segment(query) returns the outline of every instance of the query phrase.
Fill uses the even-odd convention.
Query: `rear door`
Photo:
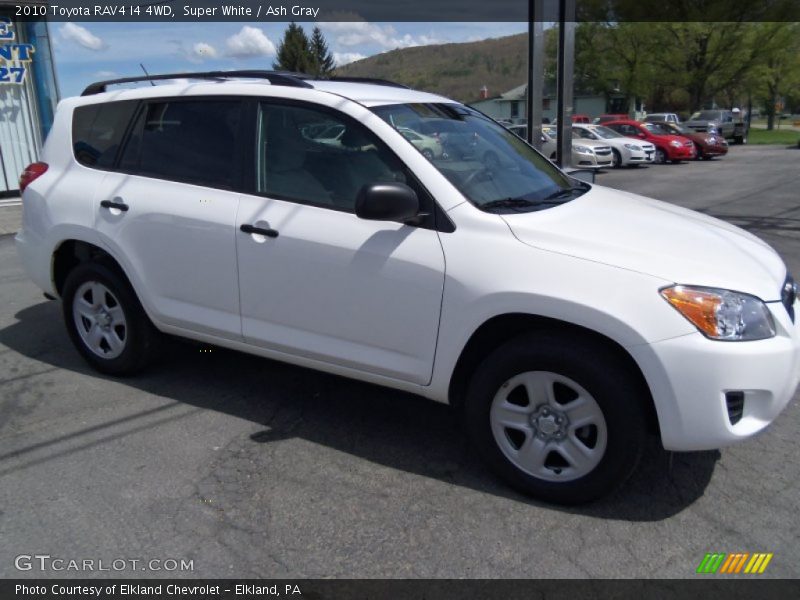
[[[242,123],[242,102],[235,98],[153,100],[141,103],[124,148],[117,158],[117,165],[106,173],[95,198],[95,225],[113,254],[124,264],[150,314],[167,325],[233,339],[241,339],[235,233],[235,223],[241,180],[241,154],[237,139]]]

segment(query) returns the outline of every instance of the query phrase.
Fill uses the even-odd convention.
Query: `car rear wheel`
[[[469,387],[464,408],[465,423],[472,444],[491,469],[518,490],[549,502],[572,504],[588,502],[608,493],[626,480],[635,468],[644,447],[646,429],[641,387],[622,362],[616,358],[601,344],[581,339],[579,345],[554,331],[520,336],[498,348],[476,370]]]
[[[424,149],[423,149],[421,153],[426,159],[431,160],[434,158],[434,154],[430,149],[426,148]]]
[[[154,355],[158,333],[149,320],[129,283],[117,270],[99,262],[87,262],[79,265],[68,274],[62,294],[64,319],[72,342],[88,363],[99,371],[109,374],[122,375],[133,373],[144,367]]]

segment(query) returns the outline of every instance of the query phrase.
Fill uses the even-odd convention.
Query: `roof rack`
[[[410,89],[408,86],[388,80],[376,78],[341,76],[336,76],[323,79],[325,81],[340,82],[361,83],[408,89]]]
[[[291,87],[310,88],[314,87],[305,81],[310,76],[299,73],[259,70],[235,70],[233,71],[218,71],[160,74],[144,76],[129,77],[95,82],[86,87],[81,95],[85,96],[103,93],[109,85],[114,85],[139,82],[178,79],[203,79],[222,80],[230,78],[241,78],[264,79],[275,85]]]

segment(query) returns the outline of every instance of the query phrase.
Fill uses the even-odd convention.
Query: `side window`
[[[125,171],[153,177],[190,183],[197,185],[230,189],[238,186],[239,174],[236,138],[241,117],[241,104],[239,100],[179,101],[147,103],[140,112],[120,162],[120,168]]]
[[[113,166],[120,144],[132,117],[137,104],[136,100],[98,104],[76,107],[73,113],[72,132],[73,153],[77,161],[83,166],[108,169]]]
[[[406,183],[416,189],[423,205],[424,198],[403,165],[373,133],[359,123],[326,111],[303,107],[262,103],[259,110],[256,191],[267,196],[340,210],[354,212],[356,196],[362,187],[372,183],[393,181]]]

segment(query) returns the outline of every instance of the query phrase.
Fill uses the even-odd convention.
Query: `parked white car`
[[[551,159],[551,160],[555,158],[557,150],[557,145],[555,140],[543,131],[540,135],[541,145],[540,151],[547,157]],[[524,140],[527,140],[527,125],[512,125],[507,127],[508,130],[514,133]]]
[[[603,142],[578,137],[573,129],[573,136],[571,147],[571,166],[580,169],[597,169],[613,167],[613,154],[611,146]],[[558,128],[554,126],[549,126],[544,129],[549,137],[550,136],[556,144]],[[555,151],[550,159],[556,159]]]
[[[598,498],[624,481],[638,462],[649,430],[671,451],[717,448],[748,438],[767,426],[791,400],[800,379],[800,341],[795,284],[777,253],[756,237],[727,223],[671,205],[573,179],[496,122],[447,98],[387,84],[311,80],[286,74],[253,71],[153,76],[149,80],[184,78],[191,81],[105,92],[111,81],[91,85],[82,96],[61,101],[40,162],[29,166],[21,177],[23,223],[15,242],[28,276],[51,297],[60,298],[67,330],[79,353],[100,372],[121,375],[143,369],[158,348],[164,332],[403,390],[456,406],[478,454],[514,487],[548,501],[574,503]],[[397,128],[421,129],[426,120],[448,121],[451,141],[479,138],[503,156],[488,165],[476,151],[458,158],[428,160]],[[344,128],[335,145],[313,139],[336,124]]]
[[[597,141],[610,146],[612,150],[612,167],[618,167],[651,163],[655,160],[655,146],[651,143],[639,139],[626,137],[611,129],[602,125],[576,124],[573,127],[573,134],[576,138]]]

